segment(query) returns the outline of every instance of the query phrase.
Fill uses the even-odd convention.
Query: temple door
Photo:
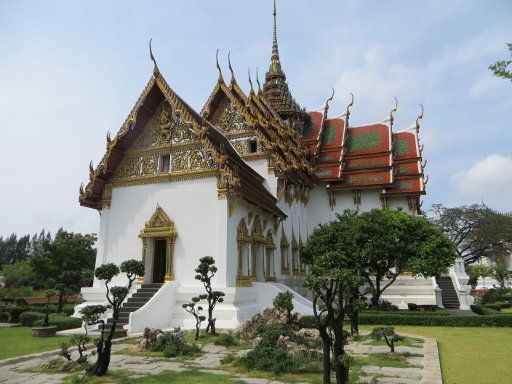
[[[159,240],[155,240],[154,254],[153,263],[153,274],[152,283],[162,283],[165,281],[166,267],[166,259],[167,241],[162,239],[157,239]]]

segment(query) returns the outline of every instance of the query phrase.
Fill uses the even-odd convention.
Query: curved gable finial
[[[220,83],[224,83],[223,77],[221,69],[219,62],[219,49],[217,49],[216,54],[216,66],[218,70],[219,74],[219,77],[218,82]]]
[[[324,108],[324,114],[327,114],[327,112],[329,108],[329,104],[333,99],[335,92],[334,88],[332,86],[332,93],[330,97],[326,100]]]
[[[154,64],[153,74],[156,78],[160,73],[160,72],[155,58],[152,51],[152,37],[149,42],[149,46],[150,58],[153,62]]]
[[[231,73],[231,84],[235,84],[236,82],[235,76],[234,73],[231,62],[230,57],[230,52],[228,52],[228,66]]]
[[[395,105],[393,109],[390,112],[389,118],[390,122],[391,127],[392,126],[394,121],[394,117],[393,114],[397,111],[398,105],[398,99],[395,97],[394,96],[395,101]]]
[[[423,119],[424,113],[424,108],[422,104],[420,104],[421,108],[421,111],[416,120],[415,126],[416,130],[419,130],[420,127],[419,120]]]

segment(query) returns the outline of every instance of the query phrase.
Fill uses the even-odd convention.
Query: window
[[[257,151],[257,141],[255,139],[251,139],[249,142],[249,153],[256,153]]]
[[[170,168],[170,155],[161,155],[160,158],[160,172],[164,173],[165,172],[169,172]]]

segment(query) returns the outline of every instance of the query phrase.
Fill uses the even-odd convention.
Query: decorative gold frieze
[[[361,204],[361,190],[355,189],[356,190],[352,190],[353,198],[354,205],[359,209]]]

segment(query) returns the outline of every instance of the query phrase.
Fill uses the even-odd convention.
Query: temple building
[[[299,258],[299,250],[317,224],[329,222],[346,209],[365,211],[374,208],[400,209],[414,215],[421,214],[421,198],[425,193],[424,165],[418,136],[422,114],[408,129],[400,130],[393,125],[396,103],[383,122],[359,126],[350,126],[350,103],[341,117],[329,115],[330,97],[320,111],[305,111],[292,95],[279,55],[275,3],[272,53],[269,68],[262,87],[257,75],[255,88],[250,78],[250,90],[240,89],[229,59],[230,81],[225,80],[217,56],[218,79],[202,110],[198,113],[180,97],[164,78],[150,49],[154,67],[153,74],[116,136],[107,135],[106,152],[97,166],[90,165],[89,183],[80,189],[79,204],[101,212],[96,265],[111,262],[118,264],[127,259],[139,259],[145,263],[146,271],[122,309],[121,322],[131,332],[141,331],[145,327],[193,326],[193,320],[180,306],[203,291],[201,283],[194,278],[199,259],[207,254],[215,258],[218,271],[214,280],[215,288],[226,292],[225,301],[216,307],[217,327],[233,328],[263,308],[271,305],[274,295],[288,289],[294,290],[294,309],[308,315],[313,308],[303,287],[306,271]],[[382,297],[404,307],[407,303],[436,304],[436,280],[402,276]],[[95,279],[93,287],[81,290],[87,305],[105,302],[105,287]]]

